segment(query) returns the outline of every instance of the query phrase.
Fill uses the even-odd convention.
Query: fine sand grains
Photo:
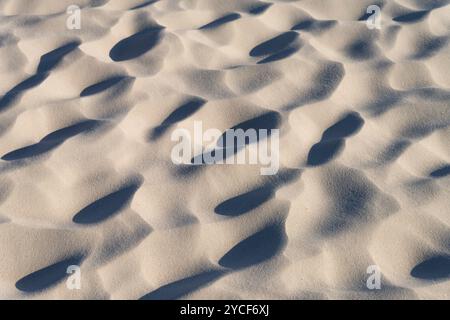
[[[450,299],[450,1],[446,0],[152,0],[0,0],[0,241],[0,299],[176,299]],[[276,175],[261,176],[259,165],[175,165],[171,159],[171,134],[176,128],[191,131],[199,120],[205,129],[214,128],[223,132],[230,128],[280,129],[280,168]],[[366,8],[375,4],[381,8],[381,29],[368,29]],[[68,29],[66,8],[75,3],[80,9],[81,29]],[[70,290],[66,283],[69,265],[81,267],[80,289]],[[374,265],[381,274],[381,289],[370,290],[365,284]]]

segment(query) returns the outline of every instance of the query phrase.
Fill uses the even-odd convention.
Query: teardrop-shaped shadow
[[[77,213],[73,218],[73,222],[80,224],[93,224],[101,222],[111,217],[128,205],[135,193],[142,183],[139,181],[119,190],[108,195],[92,203]]]
[[[75,265],[79,266],[83,259],[83,255],[77,255],[54,264],[34,272],[24,277],[17,281],[15,285],[17,289],[21,291],[28,292],[32,293],[33,292],[41,291],[57,284],[63,280],[67,275],[67,268],[71,265]]]
[[[224,267],[234,269],[239,269],[248,267],[265,261],[273,257],[282,251],[286,240],[286,236],[281,225],[272,225],[243,240],[235,246],[229,251],[219,260],[219,264]]]

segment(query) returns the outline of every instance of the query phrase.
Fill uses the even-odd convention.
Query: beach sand
[[[0,299],[450,299],[450,0],[234,0],[0,0]],[[207,129],[245,128],[279,130],[279,170],[273,175],[261,175],[259,164],[178,165],[172,161],[172,133],[179,128],[192,133],[195,122]],[[367,8],[372,5],[380,7],[379,27],[369,28]],[[80,286],[70,287],[76,275]]]

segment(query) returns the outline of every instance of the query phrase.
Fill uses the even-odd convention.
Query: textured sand
[[[109,0],[0,0],[0,299],[170,299],[177,298],[200,299],[450,299],[450,1],[446,0],[264,0]],[[225,130],[243,123],[256,128],[280,128],[280,170],[275,176],[261,176],[256,165],[178,166],[172,163],[170,132],[177,127],[192,130],[194,121],[203,121],[203,127]],[[366,25],[366,8],[373,3],[382,7],[382,28],[370,30]],[[76,3],[81,7],[81,30],[66,29],[67,6]],[[367,267],[377,264],[383,276],[380,291],[366,288]],[[68,290],[66,268],[73,264],[81,266],[81,290]]]

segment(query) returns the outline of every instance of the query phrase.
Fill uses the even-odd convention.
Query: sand
[[[0,0],[0,299],[450,299],[450,0],[235,0]],[[261,175],[259,164],[182,166],[171,161],[171,133],[178,128],[191,132],[195,122],[200,120],[205,128],[225,129],[242,127],[279,130],[279,169],[275,175]],[[369,5],[381,7],[380,29],[367,27]],[[75,3],[80,9],[81,29],[67,27],[74,14],[66,9]],[[380,277],[377,289],[368,285],[374,269]]]

